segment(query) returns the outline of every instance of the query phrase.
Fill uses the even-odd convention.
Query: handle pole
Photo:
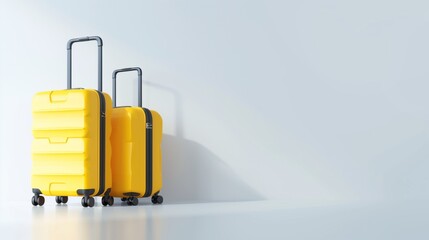
[[[70,89],[72,88],[72,47],[74,43],[79,42],[93,41],[97,41],[98,49],[98,91],[102,92],[102,50],[103,42],[101,38],[97,36],[87,36],[89,37],[85,37],[70,39],[67,44],[67,88]]]
[[[112,74],[112,93],[113,107],[116,107],[116,77],[118,73],[122,72],[137,71],[138,73],[138,106],[141,107],[142,107],[142,72],[141,68],[137,67],[133,67],[129,68],[126,68],[114,70]]]

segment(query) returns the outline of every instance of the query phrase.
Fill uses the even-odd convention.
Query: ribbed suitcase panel
[[[92,90],[61,90],[57,91],[38,93],[33,99],[33,130],[32,157],[33,161],[32,170],[32,186],[38,188],[46,195],[77,195],[76,189],[84,189],[93,188],[97,190],[99,182],[99,120],[100,112],[98,96],[96,92]]]

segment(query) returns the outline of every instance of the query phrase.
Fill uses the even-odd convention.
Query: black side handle
[[[96,41],[97,41],[98,47],[98,91],[102,92],[102,50],[103,42],[101,38],[97,36],[89,36],[87,37],[83,37],[70,39],[67,43],[67,88],[70,89],[72,88],[72,70],[71,72],[72,64],[72,45],[77,42]]]
[[[129,68],[126,68],[114,70],[112,74],[112,81],[113,79],[112,86],[112,91],[113,95],[112,97],[113,103],[113,107],[116,107],[116,77],[119,72],[123,72],[136,71],[138,72],[138,106],[141,107],[142,107],[142,72],[141,68],[137,67],[133,67]]]

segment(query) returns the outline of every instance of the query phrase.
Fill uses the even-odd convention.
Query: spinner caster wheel
[[[156,195],[152,196],[151,200],[153,204],[162,204],[163,202],[163,197],[160,195]]]
[[[93,207],[95,203],[95,201],[93,197],[86,197],[86,196],[82,198],[81,203],[83,207]]]
[[[138,205],[138,198],[134,197],[129,197],[127,201],[128,205],[134,205],[134,206]]]
[[[33,196],[32,199],[32,205],[35,206],[40,205],[38,206],[43,206],[45,202],[45,198],[42,196]]]
[[[59,204],[64,203],[64,204],[68,202],[68,197],[66,196],[56,196],[55,199],[56,203]]]
[[[103,206],[108,206],[106,205],[112,206],[114,202],[114,198],[110,196],[104,196],[102,197],[102,201],[101,201]]]

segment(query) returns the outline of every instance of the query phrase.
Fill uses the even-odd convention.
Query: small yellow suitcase
[[[152,203],[160,205],[163,201],[163,197],[159,195],[162,185],[161,144],[162,138],[162,118],[157,112],[146,108],[142,108],[142,72],[140,68],[136,67],[115,70],[112,75],[113,81],[113,85],[112,89],[113,93],[112,130],[111,140],[112,142],[112,187],[111,196],[120,197],[122,201],[126,201],[130,205],[138,205],[138,197],[151,197]],[[138,107],[116,107],[116,75],[120,72],[127,72],[130,71],[138,71]]]
[[[83,196],[81,203],[85,207],[94,207],[94,196],[103,196],[102,202],[106,202],[112,206],[114,198],[109,195],[112,186],[111,171],[111,145],[110,141],[111,127],[112,102],[110,96],[102,91],[102,39],[96,36],[71,39],[67,44],[68,66],[68,90],[49,91],[37,93],[32,99],[32,111],[33,119],[32,130],[34,138],[32,144],[32,176],[31,181],[33,193],[32,202],[34,206],[43,205],[45,201],[42,195],[55,196],[58,204],[68,202],[68,196]],[[72,89],[71,82],[71,52],[73,43],[95,40],[98,44],[98,90],[88,89]]]

